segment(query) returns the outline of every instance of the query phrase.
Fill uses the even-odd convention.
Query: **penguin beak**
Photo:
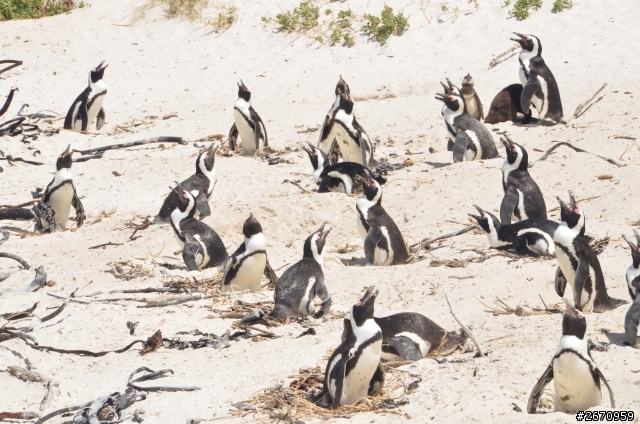
[[[478,211],[480,214],[480,216],[479,217],[474,215],[469,215],[477,219],[482,220],[486,219],[486,215],[484,211],[478,206],[477,205],[473,205]]]
[[[326,231],[324,231],[325,225],[326,227],[327,222],[325,221],[321,226],[317,232],[319,233],[319,238],[322,240],[326,240],[326,238],[331,230],[332,230],[332,227],[328,227],[330,228]]]
[[[216,142],[214,143],[212,143],[209,148],[210,155],[215,155],[219,148],[220,148],[220,144]]]
[[[447,96],[450,93],[447,93],[447,95],[441,93],[437,93],[435,96],[435,99],[444,102],[446,102]]]
[[[69,156],[72,152],[70,148],[70,144],[69,144],[65,151],[61,154],[61,157],[65,157]]]
[[[302,149],[310,156],[315,156],[317,155],[315,151],[315,146],[314,146],[310,143],[306,143],[308,144],[310,148],[309,149],[303,146]]]
[[[364,305],[370,301],[371,299],[375,300],[379,292],[379,290],[375,290],[375,286],[370,286],[366,291],[362,298],[361,298],[356,302],[356,306],[359,306]]]
[[[580,319],[584,318],[584,316],[582,312],[578,310],[572,305],[571,305],[569,301],[565,299],[566,306],[566,310],[565,313],[571,317],[573,318]]]
[[[571,190],[567,191],[569,192],[570,202],[571,208],[573,211],[577,211],[578,209],[576,201],[572,191]]]
[[[634,229],[633,231],[635,235],[636,239],[638,245],[640,246],[640,234]]]
[[[443,88],[445,93],[448,94],[450,93],[449,87],[442,82],[439,83],[441,84]]]
[[[567,209],[567,206],[562,200],[559,196],[556,196],[556,198],[558,201],[562,210]]]
[[[241,79],[240,82],[238,85],[240,87],[244,90],[246,90],[248,92],[250,91],[243,82]]]
[[[103,61],[96,67],[95,67],[93,71],[95,72],[99,72],[100,70],[104,69],[109,65],[104,63],[107,61]]]
[[[632,243],[626,236],[623,236],[625,240],[628,244],[632,250],[632,251],[636,251],[637,250],[637,246]],[[634,229],[634,233],[636,234],[636,237],[638,234]]]

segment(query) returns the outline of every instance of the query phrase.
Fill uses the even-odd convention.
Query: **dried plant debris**
[[[555,314],[561,314],[563,311],[559,308],[560,304],[551,305],[549,308],[541,297],[540,298],[544,306],[542,307],[531,307],[524,305],[518,305],[514,308],[510,306],[500,298],[496,297],[494,301],[495,306],[490,306],[486,304],[481,300],[478,301],[487,308],[487,312],[493,313],[495,315],[508,315],[513,314],[521,317],[534,315]]]
[[[197,340],[187,341],[181,340],[180,336],[169,339],[163,339],[163,345],[167,348],[182,350],[189,348],[196,349],[206,347],[211,347],[215,349],[221,349],[230,347],[230,342],[252,337],[251,331],[236,331],[231,335],[229,330],[221,336],[211,333],[203,333],[196,329],[194,332],[179,332],[178,335],[187,335],[202,336]]]
[[[157,330],[154,334],[147,339],[139,353],[142,356],[156,351],[160,347],[161,347],[163,343],[163,339],[161,331]]]
[[[223,273],[219,272],[212,277],[208,278],[204,277],[199,279],[195,277],[190,278],[181,276],[168,276],[163,282],[163,287],[181,289],[185,291],[195,291],[212,295],[220,295],[220,285]]]
[[[28,370],[24,368],[16,366],[9,366],[7,370],[9,374],[25,382],[37,382],[42,383],[48,389],[40,405],[40,411],[42,411],[49,406],[53,398],[60,395],[59,385],[60,383],[56,380],[47,378],[36,372]]]
[[[133,264],[132,261],[121,261],[117,262],[114,262],[107,264],[112,266],[112,268],[104,272],[111,273],[115,277],[119,279],[129,280],[137,278],[142,278],[151,277],[150,270],[144,268],[142,264]]]

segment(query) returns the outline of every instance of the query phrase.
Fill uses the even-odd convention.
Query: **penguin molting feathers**
[[[252,155],[257,151],[268,148],[268,138],[265,125],[260,117],[251,105],[251,92],[245,85],[241,79],[238,85],[238,98],[234,107],[234,123],[229,132],[229,146],[232,151],[236,151],[238,138],[241,138],[243,154]]]
[[[604,382],[609,392],[611,408],[615,408],[614,395],[606,379],[591,357],[587,341],[585,337],[587,325],[585,316],[566,302],[567,308],[563,315],[562,328],[562,335],[556,352],[547,368],[531,392],[527,406],[527,412],[531,414],[535,413],[545,387],[554,379],[554,402],[556,411],[574,414],[581,411],[600,405],[602,396],[600,382]]]
[[[473,117],[479,121],[484,118],[484,114],[482,104],[480,99],[477,93],[474,88],[474,81],[470,74],[468,74],[463,78],[460,90],[464,97],[467,108],[467,112]]]
[[[89,72],[88,83],[88,87],[78,96],[69,109],[64,122],[64,128],[76,131],[86,131],[96,118],[96,129],[100,130],[105,123],[106,115],[102,105],[107,92],[107,87],[103,80],[105,70],[108,65],[103,60],[100,64]]]
[[[219,148],[219,143],[212,143],[208,148],[201,152],[197,158],[195,163],[196,169],[195,173],[185,180],[180,183],[181,187],[189,192],[194,196],[196,203],[195,217],[201,219],[211,215],[211,211],[208,202],[217,181],[217,172],[215,168],[215,157],[216,153]],[[171,213],[176,207],[177,197],[180,193],[172,190],[165,200],[158,214],[154,219],[154,223],[165,223],[169,222]]]
[[[305,317],[311,315],[315,318],[319,318],[328,314],[331,306],[331,298],[324,283],[323,264],[323,251],[327,236],[332,228],[325,231],[326,221],[320,228],[308,237],[304,244],[302,260],[287,269],[277,281],[274,294],[275,306],[270,316],[277,318],[289,318],[301,316]],[[315,312],[314,300],[317,295],[322,303],[320,310]]]
[[[477,120],[468,113],[464,97],[457,87],[447,80],[449,87],[449,93],[437,93],[435,98],[444,103],[447,109],[442,110],[448,125],[455,131],[455,142],[453,148],[453,158],[454,162],[458,162],[485,159],[490,159],[499,157],[493,138],[489,131]]]

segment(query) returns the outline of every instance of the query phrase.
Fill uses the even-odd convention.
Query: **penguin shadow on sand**
[[[605,329],[602,329],[610,343],[621,347],[631,347],[624,332],[618,333],[609,331]]]

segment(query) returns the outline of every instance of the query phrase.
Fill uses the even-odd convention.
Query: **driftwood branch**
[[[23,259],[17,255],[9,253],[4,252],[0,252],[0,258],[5,258],[12,259],[20,263],[25,270],[29,270],[30,268],[29,264]]]
[[[149,392],[168,391],[172,392],[179,391],[193,391],[200,390],[200,388],[195,386],[187,386],[179,387],[165,386],[143,387],[139,386],[134,383],[157,379],[164,376],[169,373],[174,374],[173,370],[169,369],[154,371],[146,367],[140,367],[133,372],[129,377],[127,384],[127,386],[136,390]],[[135,375],[144,371],[144,372],[148,373],[134,379]]]
[[[208,298],[212,296],[203,296],[200,294],[195,295],[182,298],[165,301],[155,302],[150,302],[145,305],[139,305],[138,308],[164,307],[176,305],[192,301],[195,301]]]
[[[484,357],[485,355],[479,343],[466,325],[462,323],[462,322],[457,315],[450,303],[448,297],[445,292],[445,298],[449,306],[451,314],[461,327],[463,330],[472,340],[476,346],[480,357]]]
[[[423,248],[425,248],[429,245],[437,241],[461,235],[468,232],[478,228],[479,227],[475,226],[469,226],[464,228],[460,230],[449,233],[430,239],[424,239],[418,243],[411,245],[409,249],[413,249],[419,245]]]
[[[42,346],[35,343],[32,338],[26,337],[24,333],[14,333],[15,336],[24,340],[27,345],[33,349],[40,351],[53,352],[64,354],[73,354],[81,356],[99,357],[104,356],[110,353],[122,353],[127,351],[137,344],[140,343],[144,344],[145,340],[137,340],[132,342],[128,345],[120,349],[106,351],[96,352],[84,350],[70,350],[47,346]]]
[[[4,68],[0,69],[0,74],[1,74],[19,66],[23,65],[23,61],[19,60],[0,60],[0,64],[12,64]]]
[[[573,119],[575,119],[583,115],[590,106],[585,109],[584,108],[603,90],[607,85],[607,83],[604,83],[596,92],[593,96],[586,101],[580,104],[576,109],[573,115],[569,121]],[[602,97],[595,102],[597,103]]]
[[[608,162],[617,166],[618,167],[622,167],[627,166],[615,160],[589,152],[583,149],[576,147],[571,144],[567,142],[559,142],[549,149],[539,158],[529,164],[529,167],[533,167],[537,162],[542,161],[547,159],[550,154],[560,146],[566,146],[572,149],[577,152],[591,154],[596,156]]]
[[[500,54],[493,59],[491,61],[489,65],[488,69],[491,69],[501,63],[501,59],[521,47],[518,45],[514,45],[506,51]]]
[[[44,163],[35,161],[27,160],[20,157],[13,157],[12,155],[8,155],[4,158],[0,158],[0,160],[5,160],[10,164],[8,165],[13,165],[13,162],[22,162],[27,164],[39,166],[44,165]]]
[[[124,244],[122,243],[118,243],[109,242],[105,243],[94,246],[87,248],[90,250],[100,248],[104,248],[108,246],[121,246]]]
[[[89,402],[84,404],[63,408],[52,412],[44,416],[33,424],[41,424],[56,416],[66,413],[71,412],[91,406],[93,402]]]
[[[160,136],[156,137],[152,137],[143,139],[137,141],[105,146],[86,150],[73,150],[84,155],[88,155],[93,154],[97,152],[103,152],[108,150],[125,148],[134,147],[147,144],[158,143],[173,143],[186,144],[189,142],[181,137],[167,136]]]

